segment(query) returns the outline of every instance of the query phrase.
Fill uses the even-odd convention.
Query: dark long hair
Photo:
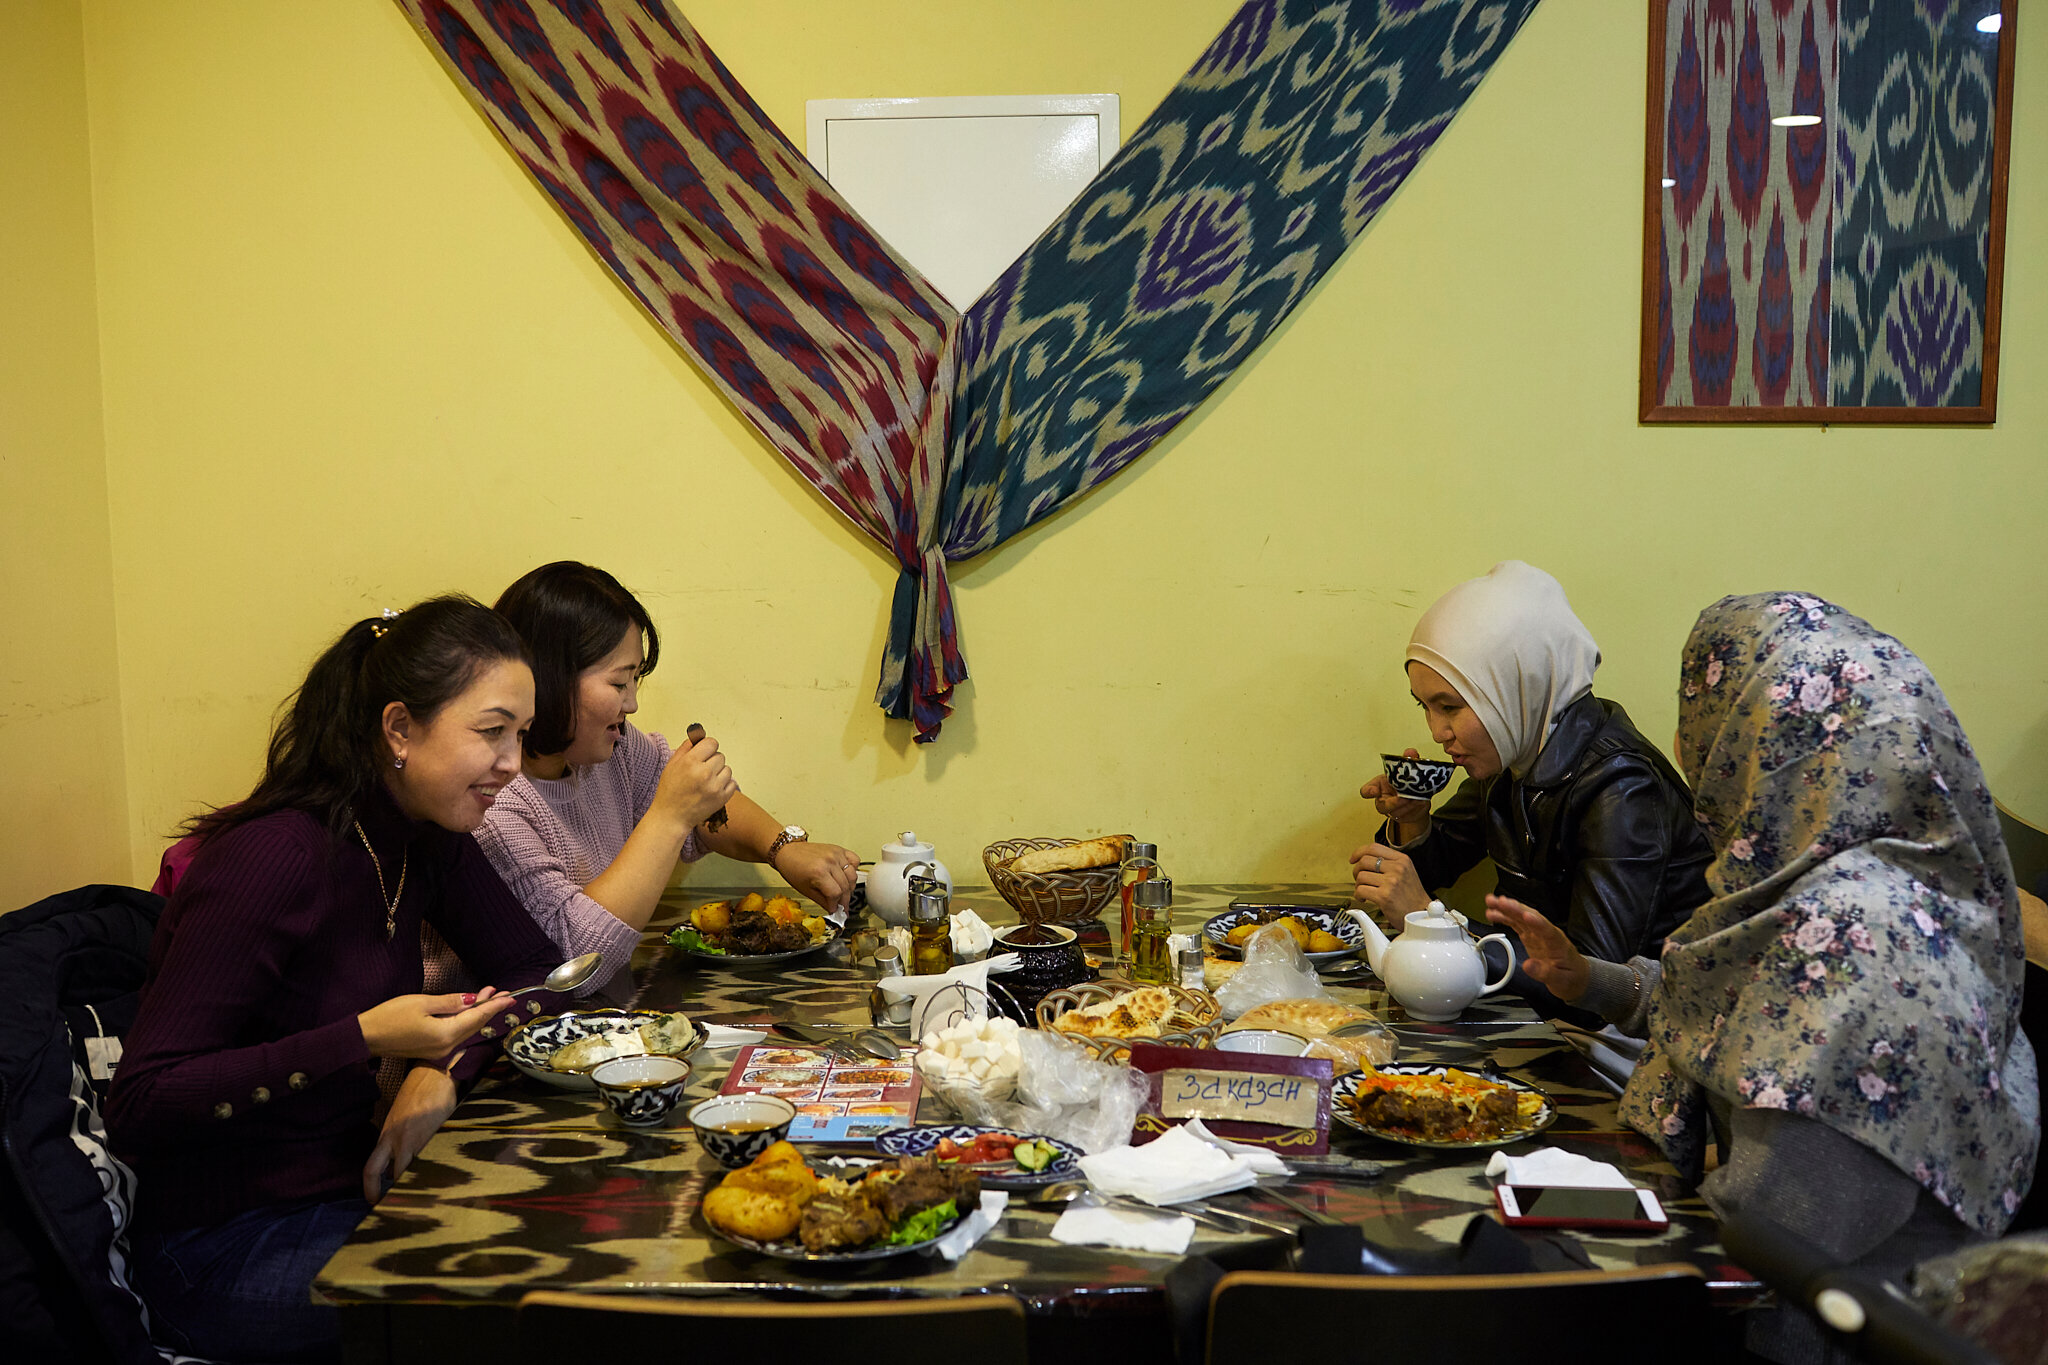
[[[337,838],[347,831],[359,801],[380,782],[389,756],[382,738],[382,713],[392,701],[402,702],[418,724],[428,725],[439,710],[466,689],[483,669],[502,660],[527,660],[522,640],[504,619],[467,596],[449,595],[426,600],[391,618],[367,618],[352,625],[317,658],[303,683],[286,702],[272,732],[263,776],[245,801],[199,815],[184,825],[185,832],[209,836],[279,810],[302,810],[318,818]]]
[[[608,572],[576,561],[557,561],[528,572],[504,591],[494,608],[524,639],[535,674],[536,716],[525,740],[525,752],[533,758],[562,753],[574,740],[577,686],[580,673],[608,656],[629,629],[636,627],[645,637],[645,654],[639,677],[652,673],[659,658],[659,637],[644,606]]]

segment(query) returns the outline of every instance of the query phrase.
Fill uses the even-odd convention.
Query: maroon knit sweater
[[[206,839],[156,926],[139,1010],[109,1095],[107,1121],[116,1149],[139,1173],[139,1217],[160,1229],[217,1224],[251,1208],[359,1195],[364,1166],[377,1139],[375,1068],[355,1015],[387,999],[422,990],[420,921],[428,920],[487,984],[507,990],[539,982],[559,954],[501,881],[471,836],[408,820],[381,788],[357,813],[394,892],[403,866],[406,880],[391,935],[371,858],[352,829],[337,843],[309,813],[279,811]],[[458,1080],[471,1078],[491,1059],[495,1042],[470,1044],[453,1070]],[[538,991],[507,1007],[528,1019],[530,1004],[558,1009],[563,997]]]

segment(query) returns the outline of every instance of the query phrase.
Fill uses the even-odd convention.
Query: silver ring
[[[1383,865],[1383,857],[1376,856],[1374,870],[1376,875],[1382,871]]]

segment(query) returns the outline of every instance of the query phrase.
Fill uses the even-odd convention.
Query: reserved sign
[[[1234,1120],[1296,1128],[1315,1127],[1322,1087],[1301,1076],[1217,1072],[1213,1070],[1169,1069],[1161,1075],[1161,1113],[1168,1119]]]
[[[1139,1146],[1179,1124],[1199,1118],[1215,1135],[1305,1157],[1328,1151],[1333,1064],[1329,1058],[1284,1057],[1140,1044],[1133,1048],[1130,1065],[1148,1077],[1149,1094],[1133,1125],[1132,1143]]]

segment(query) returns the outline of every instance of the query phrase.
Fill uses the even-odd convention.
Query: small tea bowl
[[[1457,765],[1447,761],[1410,757],[1394,754],[1382,754],[1384,768],[1397,795],[1411,799],[1427,800],[1443,790],[1449,783]]]
[[[680,1101],[692,1073],[688,1061],[668,1056],[638,1056],[609,1060],[592,1069],[589,1076],[622,1124],[644,1128],[659,1125],[668,1119]]]
[[[786,1137],[797,1113],[794,1106],[786,1100],[767,1095],[743,1093],[716,1096],[699,1103],[689,1111],[688,1118],[701,1145],[722,1165],[732,1170],[746,1165],[775,1143]]]

